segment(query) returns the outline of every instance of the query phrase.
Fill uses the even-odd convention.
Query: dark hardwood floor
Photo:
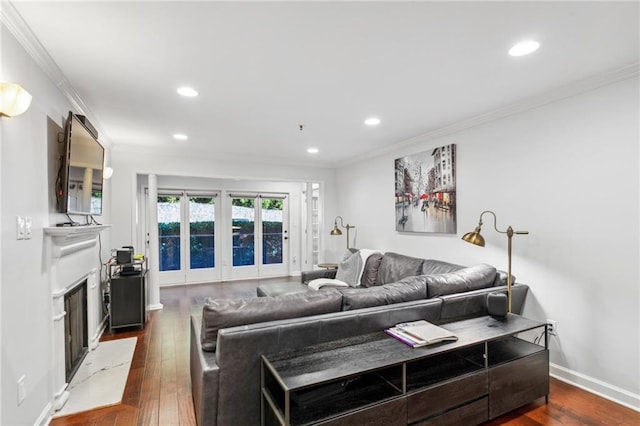
[[[138,340],[122,402],[117,405],[55,419],[51,422],[51,426],[82,425],[195,425],[189,374],[189,317],[191,313],[200,313],[205,297],[243,297],[254,296],[256,285],[269,280],[242,281],[161,288],[160,296],[165,309],[151,312],[144,330],[121,331],[111,334],[105,333],[102,341],[137,336]],[[541,399],[490,422],[485,425],[640,425],[640,413],[551,378],[550,399],[548,405]],[[287,280],[296,281],[300,278],[291,278]]]

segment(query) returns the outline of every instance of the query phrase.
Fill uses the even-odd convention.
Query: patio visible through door
[[[216,205],[217,193],[194,193],[186,192],[159,192],[158,201],[159,268],[161,284],[176,284],[188,282],[208,281],[220,279],[220,269],[217,265],[216,254]]]
[[[288,231],[286,225],[288,218],[288,206],[286,194],[230,194],[230,220],[232,260],[231,278],[263,277],[288,274]]]
[[[157,197],[160,284],[164,285],[283,275],[289,274],[288,255],[288,202],[286,194],[264,194],[258,193],[236,194],[220,197],[218,192],[171,191],[160,190]],[[223,222],[229,225],[222,227]]]

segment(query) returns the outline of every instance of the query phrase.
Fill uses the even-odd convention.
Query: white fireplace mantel
[[[88,248],[95,245],[98,234],[102,231],[111,227],[111,225],[87,225],[85,226],[53,227],[47,227],[43,228],[44,234],[51,237],[53,241],[52,247],[53,251],[52,255],[56,258],[60,258],[80,250]]]
[[[44,227],[43,231],[46,241],[48,272],[50,283],[51,306],[52,366],[54,377],[52,389],[54,410],[60,410],[69,397],[68,385],[65,375],[65,349],[64,318],[66,314],[64,304],[64,295],[83,280],[87,280],[87,313],[88,343],[90,351],[97,347],[102,328],[101,321],[101,275],[95,252],[100,232],[109,229],[112,225],[87,225],[83,226],[55,227]]]
[[[44,234],[53,238],[56,245],[66,245],[73,242],[82,241],[96,238],[100,232],[111,227],[111,225],[87,225],[83,226],[74,226],[52,227],[43,227]]]

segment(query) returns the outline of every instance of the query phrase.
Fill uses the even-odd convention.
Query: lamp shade
[[[24,113],[29,108],[32,98],[30,94],[19,85],[14,83],[0,83],[0,116],[12,117]]]
[[[335,236],[343,235],[340,229],[338,228],[337,224],[338,223],[334,224],[334,228],[330,231],[330,235]]]
[[[463,240],[472,244],[477,245],[483,247],[485,246],[485,241],[481,234],[480,233],[481,229],[479,226],[472,232],[466,233],[462,238]]]

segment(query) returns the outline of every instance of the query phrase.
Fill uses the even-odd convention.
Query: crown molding
[[[407,147],[457,133],[478,126],[530,110],[567,98],[624,80],[640,76],[640,62],[635,62],[621,67],[558,87],[541,94],[495,109],[491,111],[467,118],[434,130],[365,154],[355,159],[347,160],[335,165],[336,168],[344,167],[366,159],[369,159],[400,150]]]
[[[106,135],[102,127],[75,89],[72,86],[62,71],[47,51],[17,10],[11,1],[7,0],[0,0],[0,20],[26,51],[71,104],[77,113],[84,115],[90,118],[92,125],[98,129],[100,135]],[[105,143],[102,139],[100,143]]]

